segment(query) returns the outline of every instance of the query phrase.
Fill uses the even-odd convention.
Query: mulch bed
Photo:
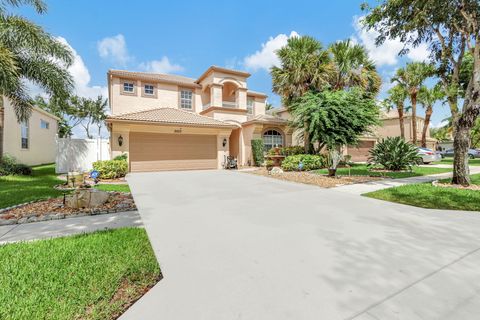
[[[136,208],[133,198],[130,193],[113,192],[109,192],[110,196],[108,201],[104,204],[95,208],[84,208],[76,209],[63,206],[63,198],[54,198],[22,205],[8,210],[2,211],[0,214],[0,219],[6,220],[13,219],[21,220],[23,218],[31,218],[33,217],[40,218],[46,215],[52,216],[53,215],[61,216],[63,218],[70,216],[82,214],[84,215],[125,211],[135,210]],[[28,222],[34,222],[35,218]]]
[[[264,168],[259,169],[254,171],[244,171],[245,173],[260,175],[282,180],[314,185],[325,188],[330,188],[339,186],[344,185],[360,183],[382,180],[382,177],[358,176],[345,176],[329,177],[325,175],[308,172],[285,172],[281,173],[271,174]]]

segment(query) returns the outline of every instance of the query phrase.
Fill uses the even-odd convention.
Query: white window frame
[[[123,81],[123,91],[124,93],[133,94],[135,93],[135,86],[134,82]],[[126,91],[127,86],[129,89],[127,90]],[[130,91],[130,86],[131,86],[131,90]]]
[[[43,129],[47,129],[47,131],[50,127],[49,126],[49,122],[45,120],[41,119],[40,120],[40,128]]]
[[[144,94],[150,96],[154,96],[155,94],[155,86],[150,84],[145,84],[144,87]],[[150,91],[150,87],[151,89],[151,93],[146,91],[148,86]]]
[[[253,115],[254,113],[254,106],[255,100],[252,98],[247,98],[247,114],[249,115]]]
[[[29,128],[29,121],[27,120],[20,122],[21,139],[20,141],[22,150],[28,150],[30,145],[29,136],[30,131]],[[25,145],[24,143],[25,141]]]
[[[193,108],[193,90],[185,89],[181,89],[180,94],[180,108],[183,109],[188,110],[192,110]]]
[[[282,147],[284,144],[284,139],[283,135],[279,130],[273,129],[267,129],[269,130],[265,131],[262,137],[264,144],[264,151],[268,152],[271,149],[277,147]],[[272,134],[275,132],[277,134]]]

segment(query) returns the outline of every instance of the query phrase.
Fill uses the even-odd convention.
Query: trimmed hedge
[[[127,161],[123,160],[107,160],[103,161],[98,161],[93,163],[93,169],[96,170],[100,173],[99,178],[104,179],[114,179],[118,178],[123,177],[127,174],[128,170],[128,165]]]
[[[253,139],[255,140],[251,140],[251,142],[252,154],[255,166],[260,166],[263,164],[264,160],[264,145],[263,140],[259,139]]]
[[[273,148],[268,151],[269,156],[270,155],[274,155],[276,153],[276,149],[278,149],[280,155],[288,156],[295,155],[304,154],[305,152],[305,150],[303,146],[287,146],[289,147],[285,147]]]
[[[317,155],[302,154],[298,155],[287,156],[283,161],[282,164],[282,169],[285,171],[294,171],[299,170],[299,165],[302,161],[303,165],[302,171],[307,171],[319,169],[326,167],[327,160],[325,155]]]

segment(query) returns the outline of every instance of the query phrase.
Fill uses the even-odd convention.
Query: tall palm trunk
[[[4,138],[3,140],[4,134],[4,104],[3,97],[0,96],[0,159],[3,155],[3,148]]]
[[[427,147],[426,142],[427,131],[428,129],[432,113],[433,113],[433,106],[429,105],[431,106],[427,106],[425,114],[425,118],[422,132],[421,145],[423,148]]]
[[[417,119],[416,114],[417,96],[417,92],[416,90],[411,93],[412,113],[412,142],[415,146],[417,143]]]
[[[404,108],[403,104],[399,104],[397,107],[398,114],[399,118],[400,132],[401,137],[404,139],[405,139],[405,134],[404,117]]]

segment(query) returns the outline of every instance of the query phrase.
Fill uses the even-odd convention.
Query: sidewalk
[[[131,211],[121,213],[81,217],[30,223],[4,226],[0,226],[0,245],[11,242],[24,241],[66,236],[81,233],[131,226],[144,226],[137,211]]]
[[[384,189],[394,187],[410,184],[430,182],[435,180],[448,178],[452,177],[452,172],[423,176],[414,177],[399,179],[387,179],[359,184],[355,184],[340,186],[331,189],[333,190],[355,194],[360,195],[366,193]],[[470,166],[470,173],[475,174],[480,173],[480,166]]]

